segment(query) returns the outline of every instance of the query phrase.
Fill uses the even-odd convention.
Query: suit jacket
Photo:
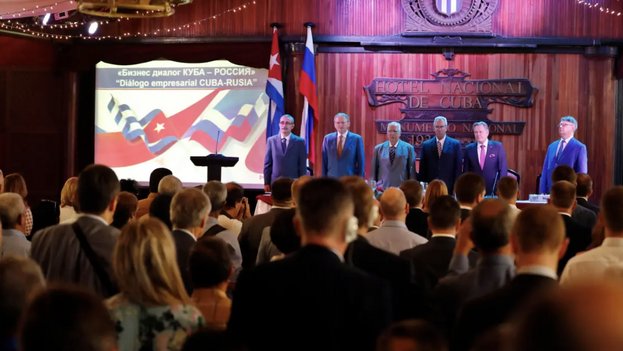
[[[267,144],[264,167],[264,185],[270,185],[277,179],[283,177],[287,177],[295,179],[307,174],[306,162],[307,160],[307,152],[304,139],[291,133],[285,154],[282,150],[281,141],[281,133],[268,138],[266,142]]]
[[[573,168],[576,173],[587,173],[587,151],[586,146],[573,137],[565,147],[560,157],[556,157],[556,153],[559,147],[561,139],[554,142],[549,146],[543,164],[541,175],[539,192],[543,194],[549,194],[552,185],[551,176],[552,173],[555,168],[560,165],[567,165]]]
[[[265,227],[269,227],[274,221],[278,214],[287,209],[277,208],[272,208],[269,212],[246,219],[243,223],[241,232],[238,238],[242,257],[242,268],[250,268],[255,266],[262,237],[262,233]]]
[[[413,232],[425,238],[429,237],[428,233],[429,231],[427,219],[428,219],[428,213],[423,212],[422,209],[416,208],[411,208],[406,218],[405,222],[409,231]]]
[[[557,281],[551,278],[539,275],[527,274],[519,274],[507,285],[491,293],[474,299],[465,303],[460,314],[456,325],[454,337],[451,343],[451,351],[467,351],[473,346],[474,342],[488,330],[508,321],[519,308],[523,304],[536,294],[543,289],[551,288],[557,286]]]
[[[446,135],[441,157],[439,157],[437,147],[437,141],[436,137],[431,138],[423,143],[420,157],[419,174],[419,180],[425,182],[431,182],[436,179],[443,180],[447,186],[449,194],[453,194],[454,183],[462,173],[462,164],[463,160],[461,146],[461,142]]]
[[[558,269],[558,274],[561,275],[568,261],[580,252],[585,251],[587,247],[591,244],[592,240],[591,230],[578,223],[570,217],[566,215],[561,215],[564,221],[566,230],[566,237],[569,238],[569,242],[567,250],[564,256],[559,260]]]
[[[416,179],[415,165],[416,155],[413,146],[401,140],[399,140],[396,146],[396,152],[393,164],[390,161],[390,142],[387,141],[376,146],[373,153],[371,169],[371,180],[375,180],[378,186],[384,189],[391,187],[399,187],[405,180],[412,179]]]
[[[354,175],[364,177],[364,164],[365,160],[363,138],[359,135],[348,131],[340,159],[337,155],[337,148],[338,132],[328,134],[324,138],[322,148],[322,177],[330,177],[339,178],[343,176]]]
[[[419,285],[424,287],[426,292],[431,295],[439,280],[447,274],[450,261],[452,257],[456,242],[456,238],[444,237],[433,237],[426,243],[401,252],[399,256],[412,262],[414,269],[415,282]]]
[[[577,204],[592,211],[597,215],[600,211],[600,207],[591,203],[586,199],[584,198],[578,197],[577,200]]]
[[[480,152],[477,141],[466,146],[464,154],[463,169],[464,173],[472,172],[482,176],[485,180],[486,186],[486,195],[494,194],[497,188],[496,178],[498,180],[502,177],[506,176],[508,172],[506,156],[502,143],[489,140],[487,146],[484,167],[481,169],[479,158]]]
[[[597,221],[597,216],[594,212],[589,209],[582,206],[583,205],[577,205],[572,214],[572,218],[579,224],[591,230],[596,225]]]
[[[256,265],[258,265],[270,262],[273,257],[284,254],[272,243],[270,232],[270,226],[263,229],[259,247],[258,252],[256,259]]]
[[[71,224],[63,224],[46,228],[36,233],[31,245],[31,256],[40,266],[47,281],[51,283],[77,284],[94,292],[105,299],[113,294],[105,290],[75,235]],[[112,253],[119,235],[119,230],[105,223],[103,219],[98,219],[90,216],[82,215],[76,221],[82,230],[88,242],[96,255],[101,258],[101,262],[111,281],[115,281],[112,271]]]
[[[471,209],[467,209],[461,208],[460,211],[460,217],[461,223],[462,223],[469,217],[471,213]]]
[[[307,245],[295,253],[277,261],[258,266],[251,270],[244,270],[240,276],[233,298],[232,310],[228,328],[235,338],[246,343],[250,350],[337,350],[374,350],[376,337],[391,321],[391,301],[389,285],[381,280],[342,263],[341,258],[329,249],[319,246]]]
[[[185,288],[189,296],[192,295],[193,290],[193,286],[188,263],[189,259],[190,251],[192,247],[197,241],[188,233],[180,230],[174,230],[171,233],[176,247],[177,259],[178,265]]]
[[[448,276],[440,280],[434,292],[434,296],[443,317],[443,328],[449,338],[453,334],[454,326],[460,309],[464,302],[468,300],[491,292],[505,285],[515,277],[515,267],[513,259],[509,256],[503,255],[488,255],[480,258],[475,267],[465,273],[453,276]]]

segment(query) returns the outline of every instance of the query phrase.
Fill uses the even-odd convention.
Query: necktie
[[[393,164],[395,157],[395,148],[396,150],[395,146],[391,146],[393,147],[390,147],[390,163]]]
[[[560,145],[557,154],[557,160],[560,160],[565,144],[565,140],[562,140],[560,143]]]
[[[282,151],[285,155],[286,149],[286,138],[282,138],[281,141]]]
[[[343,139],[343,135],[341,135],[339,136],[337,152],[338,158],[341,158],[341,156],[343,149],[342,143]]]
[[[437,141],[438,156],[440,157],[442,153],[442,149],[441,142],[439,141]]]
[[[485,145],[481,145],[480,148],[481,148],[480,153],[480,165],[481,169],[484,169],[484,165],[486,156]]]

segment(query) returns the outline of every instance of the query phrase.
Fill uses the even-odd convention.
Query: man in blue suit
[[[376,181],[378,186],[384,189],[392,187],[399,187],[405,180],[412,179],[416,179],[415,166],[416,155],[413,146],[405,142],[400,140],[401,130],[401,125],[395,121],[388,124],[387,136],[389,140],[376,146],[372,158],[371,175],[370,179]]]
[[[330,133],[324,137],[322,148],[322,176],[338,178],[353,175],[363,177],[364,173],[364,153],[363,140],[361,136],[355,133],[349,132],[350,122],[349,116],[344,113],[338,113],[334,118],[334,124],[336,129],[336,133]]]
[[[473,130],[475,138],[475,142],[467,146],[464,153],[463,168],[464,173],[472,172],[482,176],[485,180],[486,195],[494,194],[497,187],[497,180],[507,175],[507,163],[505,151],[501,142],[488,141],[489,129],[485,122],[477,122],[473,124]]]
[[[264,175],[265,191],[270,193],[270,186],[277,178],[286,177],[296,179],[307,174],[306,165],[307,153],[304,139],[290,133],[294,127],[294,118],[286,114],[281,117],[279,122],[280,134],[272,136],[267,139],[267,145],[264,168]]]
[[[540,182],[540,188],[539,192],[542,194],[549,194],[552,184],[551,175],[555,168],[560,165],[566,165],[572,167],[576,173],[588,173],[587,168],[587,151],[586,146],[574,138],[574,134],[577,129],[577,122],[575,118],[568,116],[562,117],[558,126],[561,139],[551,144],[548,148],[543,165]]]
[[[423,142],[422,147],[419,169],[419,180],[425,182],[430,182],[436,179],[442,180],[446,185],[450,194],[454,193],[453,192],[454,183],[462,173],[462,157],[461,142],[446,135],[447,131],[447,119],[441,116],[437,116],[434,121],[435,137]]]

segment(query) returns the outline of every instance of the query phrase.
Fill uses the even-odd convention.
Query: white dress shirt
[[[610,237],[604,239],[602,245],[586,252],[580,253],[569,260],[561,276],[561,283],[567,283],[579,280],[594,278],[598,279],[603,277],[608,268],[623,264],[623,238],[618,238]]]
[[[345,141],[349,132],[347,130],[344,134],[340,134],[338,131],[337,135],[336,144],[338,148],[339,146],[340,140],[340,136],[342,136],[341,145],[342,143],[342,149],[344,149]]]
[[[237,236],[239,235],[242,227],[242,223],[241,221],[234,218],[231,218],[231,219],[224,215],[219,215],[218,219],[219,225],[220,225],[233,233]]]
[[[290,134],[287,136],[282,136],[284,135],[280,133],[280,143],[283,138],[287,139],[286,140],[286,150],[289,145],[290,138],[292,134]]]

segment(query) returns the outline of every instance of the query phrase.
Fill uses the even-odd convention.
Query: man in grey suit
[[[510,207],[503,199],[487,199],[480,203],[472,210],[471,217],[459,234],[469,236],[479,253],[480,258],[474,268],[462,274],[446,277],[439,282],[435,291],[435,297],[441,310],[445,328],[448,336],[452,335],[454,324],[463,303],[467,300],[493,291],[509,282],[515,275],[515,268],[509,241],[509,237],[513,222],[513,213]],[[461,256],[461,261],[464,266],[463,270],[467,269],[467,256],[471,249],[470,240],[463,238],[456,244],[455,258],[451,264],[457,264],[456,256]]]
[[[295,179],[307,174],[306,161],[307,163],[307,152],[304,139],[291,133],[294,127],[294,118],[286,114],[281,117],[279,122],[280,130],[280,134],[272,136],[267,139],[267,146],[264,167],[264,175],[265,191],[270,192],[272,183],[279,178],[284,177]]]
[[[392,187],[399,187],[405,180],[412,179],[416,179],[415,166],[416,155],[413,146],[405,142],[400,140],[401,130],[401,125],[395,121],[388,124],[387,134],[389,140],[376,146],[372,158],[371,177],[370,179],[376,181],[378,186],[384,189]]]
[[[338,113],[334,118],[334,124],[336,129],[335,133],[327,134],[324,138],[322,146],[322,176],[326,176],[338,178],[345,176],[354,175],[364,177],[364,159],[365,161],[363,140],[360,135],[353,133],[348,130],[350,126],[350,119],[348,115],[344,113]]]
[[[120,189],[120,183],[113,170],[103,165],[91,165],[84,169],[78,177],[77,190],[78,202],[80,206],[81,216],[72,224],[64,224],[46,228],[38,232],[32,241],[31,256],[41,267],[48,282],[77,284],[90,290],[105,298],[114,295],[117,291],[114,285],[111,264],[113,250],[119,235],[119,230],[109,225],[114,214]],[[95,255],[93,263],[86,253],[90,246]],[[98,274],[93,264],[98,266],[104,274]],[[85,239],[82,244],[80,237]]]

